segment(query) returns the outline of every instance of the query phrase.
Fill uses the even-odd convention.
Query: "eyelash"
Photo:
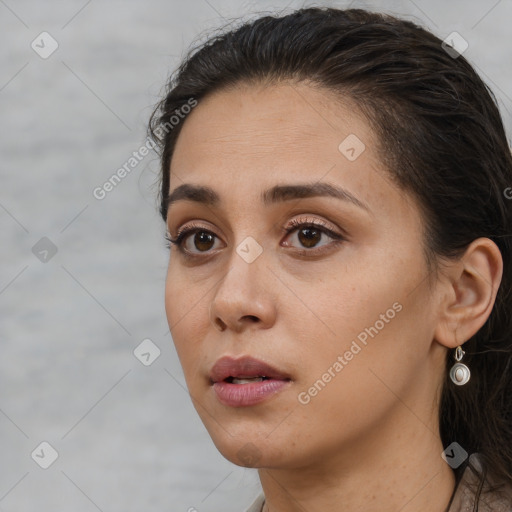
[[[182,254],[189,258],[201,258],[207,256],[208,252],[203,256],[199,253],[191,253],[183,247],[183,243],[187,237],[195,233],[200,232],[209,233],[216,237],[215,233],[198,225],[191,224],[186,228],[179,231],[173,240],[167,232],[165,236],[166,242],[166,246],[170,251],[171,244],[176,246]],[[345,237],[327,228],[326,224],[321,221],[310,221],[302,219],[293,219],[288,226],[282,229],[283,234],[287,235],[301,228],[314,228],[318,229],[333,239],[332,243],[327,245],[337,245],[346,241]],[[318,248],[298,250],[301,254],[310,254],[319,253],[325,246]]]

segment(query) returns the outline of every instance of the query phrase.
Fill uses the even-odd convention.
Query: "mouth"
[[[277,369],[264,362],[248,356],[241,357],[237,359],[227,356],[218,360],[212,368],[210,374],[210,384],[213,388],[219,401],[225,405],[232,407],[242,407],[255,405],[269,398],[289,386],[292,380],[287,373]]]
[[[249,377],[240,377],[236,378],[231,376],[224,379],[224,382],[235,384],[247,384],[255,382],[261,382],[265,380],[269,380],[270,378],[265,376]]]

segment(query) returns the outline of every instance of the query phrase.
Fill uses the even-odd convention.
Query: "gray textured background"
[[[199,512],[240,512],[258,491],[257,473],[230,464],[219,455],[191,405],[166,323],[163,295],[167,256],[156,206],[154,185],[158,163],[153,153],[144,158],[102,201],[92,195],[145,141],[145,124],[167,77],[196,35],[224,23],[228,19],[260,11],[297,8],[305,5],[362,6],[398,14],[425,25],[442,38],[457,30],[470,44],[465,53],[497,95],[510,138],[512,122],[512,0],[348,2],[239,2],[232,0],[65,1],[0,0],[0,180],[0,432],[2,460],[0,472],[0,512],[32,512],[36,510],[71,510],[75,512],[188,511],[192,506]],[[44,60],[30,46],[46,30],[60,45],[53,55]],[[147,337],[160,349],[161,355],[147,367],[132,352]],[[36,448],[45,440],[58,451],[58,459],[46,470],[36,464],[50,461],[48,448]],[[53,258],[45,245],[35,245],[46,236],[58,250]]]

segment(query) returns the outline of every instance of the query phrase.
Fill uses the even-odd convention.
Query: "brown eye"
[[[318,221],[300,221],[294,218],[287,228],[283,228],[284,233],[289,235],[285,238],[294,240],[295,242],[285,241],[284,246],[291,246],[305,255],[311,253],[311,255],[318,255],[320,251],[327,250],[341,243],[347,239],[344,236],[328,228],[325,224]],[[168,243],[176,245],[179,251],[186,257],[194,258],[192,257],[208,256],[212,250],[220,247],[214,243],[221,240],[214,233],[200,226],[193,225],[180,231],[175,240],[167,236]]]
[[[300,242],[304,247],[309,248],[315,247],[319,243],[321,239],[322,231],[316,228],[306,227],[302,227],[298,232],[298,238]]]
[[[205,252],[211,249],[213,245],[214,240],[214,236],[211,232],[199,231],[195,233],[192,244],[193,243],[194,247],[198,249],[201,252]]]
[[[325,246],[331,246],[345,240],[345,237],[328,228],[326,224],[321,221],[316,221],[304,219],[293,219],[284,231],[289,235],[287,238],[293,240],[292,244],[289,240],[284,244],[287,246],[293,246],[297,249],[314,254],[316,249],[321,250],[329,248]]]
[[[191,226],[179,232],[178,236],[174,239],[167,235],[167,241],[177,247],[179,251],[186,255],[196,256],[202,253],[208,253],[211,249],[215,248],[215,240],[219,238],[210,231],[200,227]]]

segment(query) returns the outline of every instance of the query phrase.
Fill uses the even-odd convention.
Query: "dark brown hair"
[[[193,97],[198,102],[209,93],[242,83],[307,82],[331,91],[342,101],[349,98],[366,117],[379,139],[379,154],[388,172],[397,185],[414,196],[422,209],[426,228],[425,239],[426,260],[434,275],[441,258],[456,258],[477,237],[488,237],[499,246],[504,262],[504,273],[493,310],[487,322],[464,346],[464,361],[471,370],[471,379],[465,386],[455,386],[447,376],[454,360],[448,354],[440,407],[440,433],[445,448],[456,440],[469,454],[479,452],[484,472],[501,482],[512,482],[512,322],[511,201],[504,196],[512,185],[512,156],[494,96],[464,57],[446,49],[439,38],[412,22],[358,9],[304,8],[285,16],[265,16],[211,37],[197,48],[193,48],[169,81],[165,96],[152,115],[149,130],[161,152],[161,215],[166,220],[170,162],[182,123],[167,129],[163,137],[154,136]],[[460,479],[464,465],[455,473]]]

